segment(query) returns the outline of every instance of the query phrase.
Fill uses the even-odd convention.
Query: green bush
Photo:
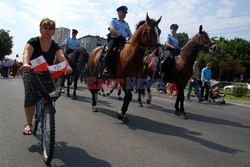
[[[242,96],[247,94],[248,91],[247,86],[246,84],[242,83],[236,83],[238,84],[234,84],[234,87],[233,92],[234,96],[238,97],[242,97]]]

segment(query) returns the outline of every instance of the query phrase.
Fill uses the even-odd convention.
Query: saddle
[[[165,73],[170,70],[171,70],[170,68],[170,64],[173,64],[175,61],[176,56],[180,54],[180,50],[178,49],[176,50],[170,50],[170,55],[169,55],[166,57],[165,58],[162,54],[158,59],[157,67],[156,68],[160,70],[158,70],[159,72],[159,76],[165,80],[166,80],[166,78]]]
[[[116,62],[122,49],[125,45],[126,44],[120,44],[114,48],[111,54],[113,55],[111,57],[110,55],[110,60],[108,61],[112,62]],[[108,49],[107,47],[104,47],[104,49],[100,57],[100,60],[99,61],[104,64],[105,62],[106,56]],[[115,75],[116,69],[115,71],[116,67],[116,63],[110,63],[110,70],[111,72],[115,77],[116,73]]]

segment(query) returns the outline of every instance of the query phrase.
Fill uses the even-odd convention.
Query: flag
[[[31,64],[33,69],[34,69],[35,72],[39,72],[44,71],[48,69],[48,64],[42,55],[30,61]]]
[[[60,77],[65,73],[67,68],[66,63],[66,61],[59,63],[54,65],[48,66],[48,68],[50,72],[52,78],[55,79]]]

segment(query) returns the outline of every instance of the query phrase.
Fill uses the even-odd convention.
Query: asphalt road
[[[124,124],[115,118],[117,111],[121,108],[122,102],[117,99],[116,90],[111,97],[99,97],[98,102],[101,111],[98,113],[91,112],[91,103],[90,92],[80,85],[78,92],[78,100],[73,100],[63,95],[56,103],[56,144],[54,158],[50,165],[57,167],[62,166],[75,167],[166,167],[232,167],[250,167],[250,106],[228,103],[222,105],[203,103],[198,103],[196,98],[192,98],[192,102],[185,102],[185,108],[189,118],[188,120],[184,120],[174,115],[174,98],[171,98],[165,94],[159,94],[153,91],[153,101],[151,105],[144,103],[144,108],[139,108],[136,102],[137,94],[134,95],[128,112],[129,124]],[[38,137],[30,136],[23,136],[22,131],[25,121],[25,117],[23,109],[23,100],[24,96],[22,80],[20,78],[12,79],[4,79],[0,78],[0,152],[0,167],[14,167],[18,166],[33,167],[39,167],[46,166],[42,160],[41,151],[41,144]]]

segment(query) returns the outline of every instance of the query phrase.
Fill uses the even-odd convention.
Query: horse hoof
[[[76,100],[77,98],[76,94],[75,96],[74,94],[72,97],[73,100]]]
[[[184,119],[188,119],[187,115],[185,114],[187,113],[181,113],[181,118]]]
[[[117,119],[122,120],[124,115],[122,114],[124,113],[118,113],[117,115]]]
[[[125,113],[122,119],[123,124],[124,123],[128,123],[129,121],[129,120],[126,114]]]
[[[106,95],[104,94],[101,95],[104,97],[106,97]]]
[[[180,116],[180,111],[179,110],[175,110],[175,115]]]
[[[143,107],[142,103],[139,103],[138,107],[139,105],[139,107]]]
[[[117,98],[120,100],[122,100],[122,97]]]
[[[70,97],[70,94],[68,93],[65,95],[68,97]]]
[[[107,96],[111,95],[109,94],[111,93],[107,93]]]
[[[151,100],[147,99],[146,103],[147,101],[147,104],[151,104]]]
[[[92,107],[92,112],[99,112],[98,108],[95,106]]]

